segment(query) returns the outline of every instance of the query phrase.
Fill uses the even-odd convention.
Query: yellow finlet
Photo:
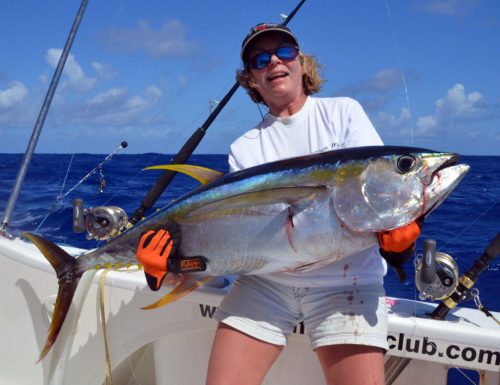
[[[207,184],[221,177],[224,173],[208,168],[199,166],[183,164],[171,164],[169,165],[162,165],[146,167],[145,170],[161,169],[165,170],[169,170],[182,173],[191,177],[199,181],[203,185]]]

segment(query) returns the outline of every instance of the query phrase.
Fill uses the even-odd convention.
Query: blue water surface
[[[97,242],[87,240],[83,234],[75,234],[72,229],[72,199],[83,198],[86,208],[102,205],[115,205],[121,207],[131,216],[162,171],[142,171],[146,166],[170,163],[173,156],[156,154],[116,155],[101,168],[107,185],[103,192],[99,192],[100,172],[96,171],[62,200],[61,204],[47,216],[57,197],[64,195],[92,170],[105,159],[105,155],[85,154],[35,154],[32,161],[9,227],[14,234],[24,231],[35,231],[53,241],[88,248],[97,246]],[[444,203],[428,217],[424,226],[422,235],[417,244],[417,250],[421,252],[423,239],[435,239],[439,250],[454,256],[462,274],[481,255],[484,249],[500,230],[500,157],[486,156],[464,156],[461,160],[471,166],[470,172]],[[492,310],[500,311],[500,297],[496,291],[499,287],[500,260],[494,260],[487,270],[483,273],[477,283],[483,305]],[[0,154],[0,212],[2,216],[22,158],[21,154]],[[390,269],[386,278],[386,292],[391,296],[414,299],[418,296],[414,283],[412,262],[405,265],[409,278],[406,283],[400,283]],[[156,204],[157,209],[173,199],[196,187],[199,183],[183,175],[177,175]],[[189,163],[216,169],[224,172],[228,171],[226,155],[192,155]],[[462,305],[474,307],[474,301],[467,301]]]

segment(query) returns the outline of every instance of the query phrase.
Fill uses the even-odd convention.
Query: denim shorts
[[[383,286],[378,284],[338,287],[326,287],[300,288],[284,285],[256,276],[241,276],[234,283],[230,291],[225,297],[215,315],[215,319],[257,339],[276,345],[286,345],[287,339],[297,324],[303,321],[312,349],[323,346],[341,344],[354,344],[374,346],[388,350],[387,340],[388,326],[385,293]]]

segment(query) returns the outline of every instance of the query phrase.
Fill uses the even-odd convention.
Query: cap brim
[[[241,52],[241,58],[244,62],[246,57],[247,52],[251,45],[255,43],[256,39],[261,37],[265,34],[270,33],[280,34],[290,38],[298,47],[298,43],[296,37],[292,33],[282,29],[276,28],[269,28],[261,31],[258,31],[247,40],[242,47]]]

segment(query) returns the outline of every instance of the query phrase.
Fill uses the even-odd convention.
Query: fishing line
[[[131,377],[135,380],[135,384],[141,385],[142,383],[136,372],[137,370],[137,365],[132,363],[130,353],[126,358],[129,368]],[[118,329],[118,332],[114,331],[118,337],[121,333],[121,340],[124,341],[127,339],[123,329],[125,329],[123,321],[123,317],[117,317],[114,322],[118,324],[114,329]],[[125,269],[114,270],[115,272],[124,273],[133,273],[144,270],[140,265],[135,265],[135,267],[128,267]],[[113,281],[110,281],[108,286],[109,294],[109,305],[111,310],[111,303],[113,298]],[[106,273],[109,270],[105,270]],[[116,304],[116,297],[115,302]],[[104,300],[103,305],[104,307]]]
[[[493,321],[500,325],[500,321],[489,312],[482,304],[479,295],[479,290],[475,288],[471,290],[472,294],[472,297],[466,299],[473,299],[478,310],[482,312],[487,316],[492,318]],[[472,226],[482,217],[496,205],[500,200],[498,199],[492,203],[489,207],[464,229],[448,242],[445,244],[444,248],[455,239],[458,238]],[[459,367],[448,357],[444,356],[448,365],[452,368],[456,369],[459,374],[469,382],[472,384],[477,385],[477,383],[463,370]],[[420,330],[422,335],[425,335],[425,330],[420,329],[415,323],[415,330]],[[416,310],[416,291],[415,289],[414,307]],[[479,377],[479,383],[481,383],[481,377]],[[416,317],[416,311],[414,311],[415,315]],[[457,317],[461,318],[458,314]]]
[[[73,153],[71,156],[70,161],[67,168],[64,180],[63,181],[60,192],[58,196],[58,197],[62,196],[63,191],[69,174],[69,172],[71,168],[72,162],[75,154]]]
[[[117,152],[124,148],[128,146],[127,142],[123,142],[101,162],[93,169],[79,181],[59,199],[61,201],[73,191],[81,184],[86,181],[89,177],[96,173],[99,170],[101,170],[104,163],[108,161],[117,154]]]
[[[497,205],[500,201],[500,199],[498,199],[495,201],[486,209],[480,214],[471,222],[461,231],[459,233],[455,234],[455,236],[444,245],[443,248],[445,248],[456,239],[460,237],[470,228],[476,224],[476,222],[484,216]]]
[[[399,48],[393,23],[389,4],[388,0],[384,0],[386,8],[388,20],[390,28],[400,70],[405,94],[409,116],[410,132],[411,144],[413,147],[414,141],[414,129],[412,111],[406,77],[402,66],[402,62]],[[443,248],[445,248],[456,239],[460,237],[479,221],[483,217],[496,206],[500,199],[496,199],[492,204],[465,227],[462,231],[455,233],[454,237],[447,241]],[[474,382],[466,373],[456,366],[449,360],[450,366],[457,369],[459,373],[471,383],[474,384]],[[416,315],[417,288],[415,282],[414,289],[414,308],[413,313]]]
[[[219,56],[224,58],[229,57],[239,57],[239,54],[234,53],[240,49],[240,44],[235,44],[227,49]],[[303,2],[296,8],[287,16],[283,14],[280,14],[281,23],[285,23],[293,18],[298,9]],[[167,148],[172,146],[180,137],[180,133],[186,130],[178,130],[179,133],[174,137],[174,141],[171,140],[162,150],[162,152],[166,152]],[[225,94],[227,97],[227,90],[232,85],[229,81],[218,94],[221,95]],[[213,72],[215,68],[219,68],[216,66],[209,66],[207,71],[200,74],[197,79],[209,73]],[[173,98],[177,95],[172,95],[170,99],[172,102],[180,98]],[[187,92],[189,88],[185,88],[180,95],[183,95]],[[221,98],[213,97],[208,100],[221,100]],[[193,122],[201,117],[202,111],[193,121]],[[260,110],[260,114],[263,120],[265,115]],[[191,82],[195,84],[197,82]]]
[[[403,69],[401,57],[396,35],[393,23],[389,5],[388,0],[384,0],[386,11],[395,51],[402,80],[404,89],[409,116],[410,132],[410,141],[412,146],[414,145],[413,128],[413,122],[409,94],[406,79],[405,73]],[[416,316],[417,309],[416,308],[417,292],[416,281],[413,288],[414,292],[414,305],[413,314]]]
[[[75,189],[98,170],[100,171],[100,189],[101,193],[105,186],[105,182],[104,177],[102,171],[102,166],[105,162],[109,160],[122,148],[128,147],[127,146],[126,142],[122,142],[122,144],[102,162],[95,168],[90,172],[83,178],[72,188],[64,195],[63,192],[75,154],[73,153],[71,157],[70,162],[67,169],[65,177],[62,184],[60,193],[56,198],[52,206],[49,208],[47,213],[35,230],[37,233],[41,227],[47,219],[61,204],[65,197],[71,193]],[[120,4],[118,12],[115,18],[114,26],[115,30],[121,15],[124,3],[123,0]],[[87,104],[85,111],[88,115],[90,108],[91,100]]]
[[[453,362],[450,358],[445,355],[443,355],[450,368],[456,369],[457,371],[473,385],[477,385],[470,376],[467,375],[460,367],[456,366],[455,362]],[[421,336],[425,336],[428,332],[428,330],[420,328],[417,322],[415,320],[414,322],[414,332],[418,332]],[[448,370],[450,369],[447,369],[447,374],[449,373]],[[479,370],[478,373],[480,373]]]
[[[184,134],[190,130],[195,126],[195,122],[199,122],[203,120],[202,118],[206,113],[205,107],[199,109],[199,113],[195,116],[181,129],[174,130],[174,134],[169,136],[172,138],[160,151],[162,153],[167,153],[167,150],[177,144]],[[166,99],[162,105],[166,105],[172,110],[176,111],[175,103],[182,104],[181,98],[190,92],[193,86],[188,87],[183,87]],[[210,101],[213,100],[220,101],[221,99],[227,92],[230,88],[234,79],[230,79],[220,90],[217,96],[208,98],[209,102],[209,111],[211,114]],[[201,78],[207,78],[207,74],[211,74],[219,67],[214,65],[203,71],[199,71],[197,76],[190,80],[190,84],[197,84]],[[224,58],[229,57],[237,57],[240,55],[235,53],[238,49],[238,45],[236,44],[222,52],[219,56]],[[151,116],[155,119],[167,111],[161,111]],[[176,109],[180,110],[182,107]]]
[[[412,110],[411,108],[409,95],[405,73],[405,71],[403,70],[400,52],[396,36],[389,5],[388,0],[384,0],[386,8],[389,24],[392,36],[397,58],[402,80],[404,89],[409,116],[410,132],[410,137],[412,147],[414,144],[413,130],[414,132],[413,123]]]
[[[108,161],[119,151],[129,145],[124,141],[111,153],[101,162],[70,189],[64,194],[59,194],[50,208],[49,208],[47,213],[35,230],[37,233],[41,227],[49,216],[61,205],[64,199],[80,185],[99,170],[101,170],[104,163]],[[65,185],[66,177],[63,183]],[[66,178],[69,170],[69,168],[67,171]],[[72,162],[72,157],[70,164],[70,166]],[[101,184],[102,187],[102,181]]]
[[[264,121],[265,117],[268,115],[269,111],[267,111],[264,115],[262,111],[262,107],[258,102],[257,105],[259,112],[261,116],[262,121]]]
[[[454,368],[473,385],[478,385],[466,374],[461,368],[454,366],[452,367]]]
[[[167,149],[178,143],[181,137],[188,127],[194,126],[194,122],[199,121],[206,111],[203,108],[198,114],[198,115],[192,118],[191,122],[186,125],[183,130],[177,130],[173,140],[170,140],[160,151],[160,152],[153,155],[144,166],[145,167],[158,164],[155,160],[166,155],[176,155],[174,154],[167,154]],[[128,187],[124,186],[107,199],[103,204],[105,205],[109,203],[114,198]],[[141,168],[135,175],[128,179],[129,182],[134,180],[145,171]],[[227,85],[231,84],[228,81]],[[222,92],[226,92],[221,90],[220,95]],[[172,161],[173,157],[169,160]],[[218,98],[214,100],[219,100]]]
[[[410,138],[411,146],[415,145],[414,144],[414,138],[413,134],[414,130],[413,123],[413,117],[406,77],[403,67],[398,43],[390,9],[389,2],[388,0],[384,0],[386,11],[395,51],[402,80],[409,117],[410,132]],[[416,281],[413,286],[414,296],[414,307],[413,312],[416,317],[417,311],[416,304],[418,294],[417,293]],[[416,253],[414,253],[414,258],[416,257]]]
[[[98,290],[99,309],[103,334],[103,338],[105,358],[105,380],[104,385],[112,385],[112,368],[109,350],[109,340],[107,332],[107,326],[105,307],[105,284],[108,273],[111,269],[106,269],[102,271],[99,281]],[[136,374],[136,368],[132,365],[129,354],[127,357],[127,361],[130,367],[130,371],[137,384],[142,384]],[[128,268],[125,270],[114,270],[120,272],[131,273],[143,270],[137,266],[137,268]],[[110,310],[111,308],[112,288],[112,282],[109,286]],[[119,325],[123,325],[121,321]],[[126,339],[122,337],[122,341]]]
[[[105,288],[105,284],[106,276],[110,269],[105,269],[101,274],[99,281],[98,289],[99,297],[99,305],[101,320],[101,324],[103,335],[105,355],[105,385],[112,385],[112,374],[110,357],[109,350],[107,331],[106,323],[105,302],[104,298]]]

